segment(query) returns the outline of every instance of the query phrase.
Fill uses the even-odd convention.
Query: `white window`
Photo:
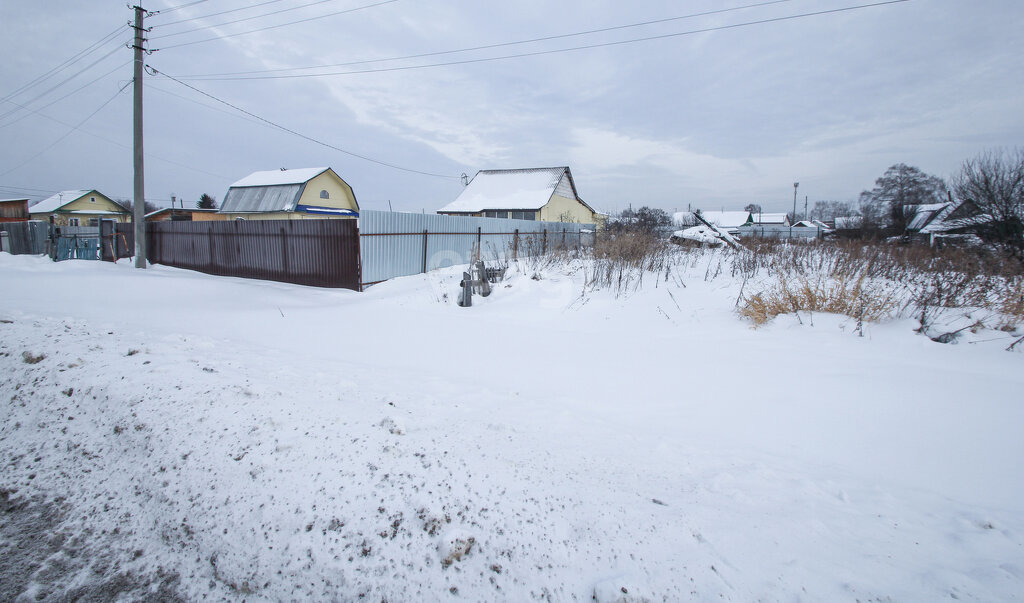
[[[320,198],[323,199],[328,199],[330,198],[329,193],[327,190],[321,190],[320,194]]]
[[[79,226],[80,224],[80,219],[78,218],[70,218],[69,221],[69,226]]]

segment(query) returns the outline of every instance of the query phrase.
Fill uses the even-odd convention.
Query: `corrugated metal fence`
[[[305,285],[360,290],[358,230],[356,220],[285,220],[253,221],[153,222],[147,224],[147,258],[151,262],[218,275],[279,281]],[[119,232],[132,226],[118,225]]]
[[[17,255],[22,255],[26,254],[39,255],[46,253],[49,223],[44,221],[28,221],[24,222],[8,222],[0,223],[0,232],[7,233],[7,237],[0,235],[4,240],[4,251]]]
[[[594,225],[585,224],[452,216],[364,210],[360,214],[359,224],[362,265],[362,284],[367,285],[397,277],[425,272],[429,270],[471,262],[478,249],[483,259],[510,258],[539,254],[552,249],[591,245],[593,241]]]
[[[822,238],[824,235],[824,229],[803,226],[793,227],[777,225],[771,226],[743,226],[738,229],[740,237],[771,238],[787,239],[791,238],[796,239],[809,239]]]

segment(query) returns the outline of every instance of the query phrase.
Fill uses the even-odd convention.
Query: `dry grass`
[[[733,272],[747,281],[759,282],[754,292],[743,297],[740,313],[759,325],[780,314],[804,311],[838,313],[869,322],[901,316],[914,316],[920,320],[924,329],[941,312],[955,308],[985,308],[1002,314],[1002,328],[1013,328],[1024,320],[1024,279],[1019,261],[988,251],[963,249],[938,250],[916,245],[905,246],[847,241],[824,245],[787,245],[769,241],[748,243],[751,252],[736,257]]]

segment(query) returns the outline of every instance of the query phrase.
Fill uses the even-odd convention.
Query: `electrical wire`
[[[427,64],[308,74],[294,74],[259,76],[223,77],[194,76],[190,77],[182,76],[182,80],[197,81],[223,81],[306,78],[403,71],[470,64],[546,55],[630,44],[699,34],[811,17],[908,2],[912,0],[887,0],[885,1],[765,19],[658,35],[556,49],[528,52],[506,55]]]
[[[44,153],[50,150],[69,136],[75,131],[79,131],[82,126],[121,94],[130,83],[120,89],[111,97],[77,124],[51,144],[38,152],[27,159],[4,172],[0,173],[0,177],[3,177],[31,162]]]
[[[376,159],[347,150],[311,137],[276,123],[253,113],[180,80],[168,74],[159,71],[150,66],[146,65],[153,75],[159,75],[171,80],[196,92],[280,130],[308,141],[359,159],[376,164],[398,170],[422,175],[448,179],[458,179],[459,176],[440,174],[418,170],[401,166]]]
[[[515,41],[491,44],[465,48],[378,59],[372,59],[312,66],[223,73],[192,75],[183,75],[182,78],[197,77],[245,75],[264,73],[271,73],[351,66],[373,63],[380,63],[491,49],[588,35],[694,18],[790,2],[794,0],[770,0],[752,4],[646,21],[564,34],[560,34]]]
[[[25,109],[33,103],[51,93],[105,60],[121,49],[120,45],[82,69],[77,71],[61,81],[23,103],[17,103],[7,98],[5,102],[16,105],[16,107],[0,115],[0,119],[4,119],[21,109]]]
[[[245,10],[250,10],[262,6],[279,2],[283,0],[266,0],[266,1],[251,5],[222,11],[198,17],[182,19],[164,23],[158,23],[152,27],[159,28],[191,21],[197,21],[208,18]]]
[[[164,14],[206,2],[207,0],[197,0],[180,5],[174,6],[169,8],[161,9],[154,11],[150,11],[150,14],[155,15],[160,14]]]
[[[0,124],[0,129],[2,129],[19,122],[27,117],[31,114],[37,114],[41,111],[79,92],[132,63],[134,59],[129,60],[78,88],[36,109],[29,108],[29,107],[8,101],[29,112],[22,115],[6,123]]]
[[[176,44],[162,47],[161,50],[165,50],[213,41],[254,33],[321,19],[342,14],[354,12],[392,3],[399,0],[384,0],[371,4],[334,12],[318,16],[246,31],[222,35],[210,38]]]
[[[119,34],[129,26],[121,25],[116,29],[95,42],[58,65],[15,90],[0,98],[0,101],[5,101],[15,97],[19,94],[51,76],[77,62]]]
[[[152,37],[149,39],[154,40],[177,36],[212,28],[225,26],[271,16],[282,13],[301,9],[330,2],[335,2],[338,0],[317,0],[313,2],[266,13],[243,18],[232,21],[228,21],[221,23],[201,26],[186,30]]]

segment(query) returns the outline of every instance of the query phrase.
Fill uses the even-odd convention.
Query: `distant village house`
[[[606,216],[593,209],[579,197],[570,168],[560,167],[479,171],[453,202],[438,210],[438,214],[448,215],[598,224],[602,224]]]
[[[130,211],[96,190],[75,190],[63,191],[39,202],[29,208],[31,220],[52,220],[56,226],[98,226],[101,219],[111,219],[120,222],[130,222]]]
[[[218,213],[228,219],[277,220],[358,218],[359,207],[351,187],[329,167],[314,168],[288,169],[255,172],[231,185],[226,194]]]

